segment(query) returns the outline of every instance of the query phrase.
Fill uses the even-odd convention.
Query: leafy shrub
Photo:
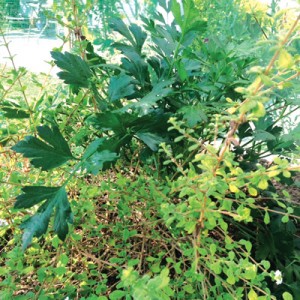
[[[18,106],[11,103],[0,108],[5,118],[28,118],[32,127],[43,122],[31,134],[15,144],[11,149],[29,159],[33,170],[15,203],[16,209],[30,209],[32,216],[21,222],[22,238],[17,226],[21,219],[17,217],[14,226],[16,248],[4,243],[3,247],[8,250],[4,260],[8,269],[3,268],[2,297],[12,297],[26,275],[33,276],[27,281],[39,283],[28,291],[25,297],[29,298],[33,295],[47,299],[58,293],[60,297],[91,299],[245,299],[273,299],[274,295],[288,299],[298,294],[299,239],[295,236],[299,213],[298,206],[277,194],[274,185],[278,182],[286,182],[299,167],[293,167],[285,157],[276,158],[271,165],[264,166],[261,161],[264,155],[277,154],[286,155],[295,150],[298,142],[284,132],[279,122],[286,117],[286,107],[296,107],[297,99],[287,99],[286,95],[298,92],[295,80],[298,75],[296,49],[298,45],[294,38],[299,17],[279,42],[274,34],[268,42],[275,47],[269,64],[265,65],[264,45],[259,44],[251,51],[253,37],[257,36],[259,25],[233,1],[230,6],[233,16],[243,21],[230,28],[228,22],[211,18],[214,7],[207,11],[208,20],[199,13],[206,5],[197,9],[193,1],[183,1],[183,16],[179,5],[175,0],[167,4],[160,2],[166,12],[174,15],[174,21],[168,24],[160,13],[156,13],[150,18],[143,17],[143,27],[133,24],[127,25],[120,19],[111,19],[111,27],[121,38],[112,45],[121,55],[121,63],[110,63],[96,53],[92,44],[86,40],[82,41],[78,50],[80,54],[54,51],[52,55],[55,63],[61,70],[57,76],[70,86],[70,93],[41,98],[33,109],[28,102]],[[15,171],[15,178],[7,175],[5,170],[1,176],[9,182],[25,182],[23,171]],[[274,280],[280,284],[278,269],[283,271],[284,285],[273,284]],[[3,134],[2,145],[11,144],[10,137]],[[283,110],[279,116],[275,110],[283,105]],[[53,223],[47,236],[49,224],[54,213]],[[227,31],[220,35],[221,24]],[[21,256],[20,244],[26,252]],[[289,197],[288,192],[282,191],[285,198]],[[13,234],[3,230],[3,236]],[[282,244],[289,248],[285,253]],[[246,26],[239,27],[246,20]]]

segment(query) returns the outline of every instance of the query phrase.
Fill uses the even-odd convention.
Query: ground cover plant
[[[175,1],[159,2],[165,14],[153,11],[151,17],[142,16],[139,26],[134,22],[127,24],[120,18],[111,18],[109,24],[115,40],[110,49],[118,58],[101,56],[89,38],[78,34],[85,21],[75,17],[69,21],[76,37],[72,52],[52,51],[53,62],[61,69],[57,76],[67,85],[57,84],[55,89],[45,90],[36,77],[31,81],[43,92],[38,96],[28,98],[22,81],[25,70],[10,70],[2,75],[0,111],[3,122],[1,129],[1,219],[5,221],[1,227],[0,296],[4,299],[203,299],[297,299],[299,293],[299,203],[282,187],[297,186],[296,175],[300,166],[292,159],[299,154],[299,125],[284,128],[289,116],[299,109],[299,14],[278,13],[275,5],[269,15],[261,8],[248,7],[243,1],[186,1],[181,5]],[[271,155],[277,156],[271,163],[262,159]]]

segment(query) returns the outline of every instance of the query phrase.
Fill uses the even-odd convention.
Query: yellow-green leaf
[[[254,197],[256,197],[258,194],[257,190],[255,189],[256,188],[250,187],[248,189],[250,195]]]
[[[289,178],[291,177],[291,173],[288,171],[284,171],[283,174],[284,177]]]
[[[278,67],[282,69],[288,68],[292,66],[293,64],[293,58],[292,56],[287,50],[283,49],[280,52],[280,54],[278,60]]]
[[[263,74],[260,74],[260,77],[262,81],[264,84],[264,85],[269,86],[273,86],[274,84],[274,82],[270,79],[271,78]]]
[[[258,187],[263,190],[267,189],[268,185],[268,184],[267,180],[263,179],[258,183]]]
[[[256,292],[255,292],[252,288],[248,294],[248,300],[257,300],[258,298],[258,296]]]
[[[232,193],[236,193],[240,191],[239,190],[235,185],[231,184],[229,184],[229,188]]]
[[[286,300],[293,300],[293,296],[289,293],[288,292],[284,292],[282,295],[283,299]]]
[[[270,222],[270,217],[268,211],[265,211],[264,222],[265,224],[269,224]]]
[[[288,215],[284,215],[281,220],[283,224],[284,223],[287,223],[289,220],[289,216]]]
[[[231,108],[227,108],[229,109],[227,110],[229,114],[234,114],[236,112],[237,108],[238,107],[229,107]]]
[[[268,172],[268,175],[271,179],[271,177],[275,177],[280,174],[280,171],[276,170],[273,170]]]
[[[226,280],[229,284],[234,285],[236,281],[236,280],[233,274],[231,272],[230,274],[229,272],[228,277]]]
[[[257,102],[257,104],[256,108],[253,109],[253,115],[258,118],[263,117],[265,114],[266,113],[264,105],[260,102]]]
[[[249,101],[245,101],[242,105],[241,103],[240,110],[241,113],[246,113],[252,109],[256,107],[257,103],[255,100],[247,100]]]

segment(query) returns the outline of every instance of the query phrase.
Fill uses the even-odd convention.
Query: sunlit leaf
[[[286,50],[285,49],[281,49],[278,60],[278,67],[282,69],[288,68],[292,66],[293,62],[293,58],[290,53]]]
[[[258,296],[256,292],[255,292],[252,288],[248,294],[248,299],[251,300],[258,300]]]

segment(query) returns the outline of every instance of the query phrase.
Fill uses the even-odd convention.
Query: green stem
[[[6,48],[14,70],[15,70],[16,73],[18,73],[18,71],[14,61],[14,59],[9,47],[9,44],[6,39],[4,33],[2,29],[0,27],[0,33],[3,39],[5,48]],[[16,79],[19,85],[24,98],[24,100],[28,108],[28,110],[30,115],[30,119],[33,123],[33,112],[29,104],[29,101],[25,92],[19,75]]]

